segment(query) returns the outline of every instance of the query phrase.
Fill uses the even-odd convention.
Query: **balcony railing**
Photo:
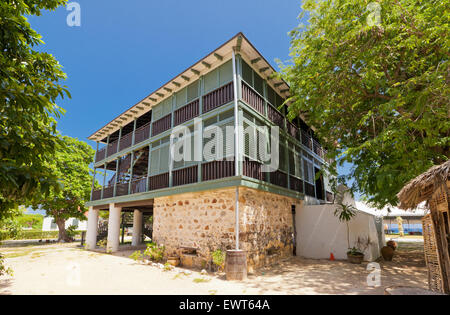
[[[125,135],[120,138],[119,151],[121,151],[125,149],[130,147],[132,144],[133,132],[132,132]]]
[[[116,186],[116,196],[121,196],[128,195],[129,185],[129,183],[118,183]]]
[[[164,173],[162,174],[161,174],[149,177],[149,191],[156,190],[169,187],[169,173]]]
[[[275,108],[269,104],[267,108],[268,112],[267,114],[270,121],[271,121],[276,125],[277,125],[282,128],[284,128],[284,118],[282,114]]]
[[[147,177],[141,177],[143,178],[136,179],[131,182],[131,194],[146,192],[147,188],[146,186],[147,182]]]
[[[259,180],[263,181],[265,173],[262,172],[262,164],[256,161],[252,161],[247,158],[243,161],[243,175],[249,177]]]
[[[235,176],[235,161],[224,161],[215,161],[209,162],[202,164],[202,181],[206,181],[218,179],[228,177]]]
[[[290,189],[298,192],[303,193],[303,181],[295,177],[291,176],[290,177]]]
[[[280,171],[270,172],[270,183],[272,183],[272,184],[286,188],[288,188],[288,178],[286,173]]]
[[[199,101],[198,99],[180,108],[174,112],[174,126],[175,126],[179,125],[196,117],[199,115]]]
[[[246,83],[242,82],[242,97],[244,101],[261,114],[265,116],[264,107],[265,102],[263,97],[262,97],[251,88]]]
[[[97,189],[99,190],[93,190],[92,195],[92,201],[100,200],[101,198],[101,189]]]
[[[173,177],[173,186],[179,186],[188,184],[195,183],[198,181],[198,166],[196,165],[194,166],[185,168],[173,171],[172,175]]]
[[[234,99],[233,82],[223,86],[209,93],[203,97],[203,114],[230,102]]]
[[[305,195],[313,197],[315,197],[315,186],[309,183],[305,182]]]
[[[296,139],[299,139],[299,130],[295,125],[290,122],[288,122],[287,125],[287,130],[290,135]]]
[[[172,114],[169,114],[164,117],[154,122],[153,121],[152,132],[152,136],[155,136],[161,133],[170,129],[171,127],[171,122]]]
[[[114,141],[114,142],[109,144],[108,146],[107,153],[107,157],[109,157],[116,153],[117,153],[118,147],[118,141]]]
[[[106,147],[103,148],[97,151],[96,157],[95,160],[96,162],[103,161],[101,160],[105,159],[106,155]]]
[[[150,135],[150,123],[148,123],[143,126],[135,130],[135,144],[137,144],[146,140],[149,139]]]
[[[114,194],[114,185],[110,185],[112,186],[105,186],[103,190],[103,199],[112,198]]]

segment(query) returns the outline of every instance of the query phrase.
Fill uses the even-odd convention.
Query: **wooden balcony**
[[[105,186],[103,190],[103,199],[112,198],[114,194],[114,185],[109,185],[111,186]]]
[[[230,83],[219,88],[203,96],[203,114],[230,102],[234,99],[233,82]]]
[[[265,176],[263,175],[265,175],[262,171],[262,164],[256,161],[252,161],[247,158],[243,161],[243,175],[249,177],[259,180],[263,181]]]
[[[304,185],[305,183],[305,195],[313,197],[315,197],[315,186],[309,183],[305,182]]]
[[[150,128],[151,124],[149,123],[148,123],[143,126],[135,130],[135,144],[137,144],[146,140],[149,139],[150,135]]]
[[[174,112],[174,126],[175,126],[179,125],[196,117],[199,115],[199,101],[198,99],[180,108]]]
[[[285,173],[280,171],[270,172],[270,183],[272,183],[272,184],[286,188],[288,188],[288,175]]]
[[[299,132],[300,134],[299,128],[295,126],[295,125],[290,122],[288,122],[287,125],[287,130],[288,134],[295,138],[295,139],[299,139]]]
[[[303,193],[303,181],[295,177],[291,176],[290,177],[290,189],[298,192]]]
[[[132,146],[132,144],[133,132],[131,132],[125,135],[120,138],[119,151],[119,152]]]
[[[196,165],[194,166],[185,168],[173,171],[172,176],[173,186],[179,186],[188,184],[195,183],[198,181],[198,166]]]
[[[117,154],[118,148],[118,141],[114,141],[114,142],[109,144],[108,146],[107,153],[107,157],[109,157],[115,154],[116,152]]]
[[[229,161],[223,160],[225,161],[215,161],[209,162],[202,164],[202,181],[214,180],[227,177],[235,176],[235,161]]]
[[[161,174],[149,177],[149,191],[165,188],[169,187],[169,173],[164,173],[162,174]]]
[[[284,128],[284,118],[282,114],[275,108],[269,104],[268,103],[267,111],[268,109],[267,115],[269,120],[273,122],[273,123],[281,128]]]
[[[129,183],[118,183],[116,187],[116,196],[121,196],[128,195],[129,185]]]
[[[131,182],[131,194],[139,193],[148,191],[147,190],[147,177],[141,177],[143,178],[136,179]]]
[[[152,136],[155,136],[161,133],[170,129],[171,128],[171,124],[172,114],[169,114],[164,117],[154,122],[153,121],[152,132]]]
[[[92,193],[92,201],[100,200],[101,198],[101,189],[97,189],[99,190],[93,190]]]
[[[95,162],[98,162],[103,160],[104,158],[105,160],[106,154],[106,147],[103,148],[97,151],[96,157],[95,158]]]
[[[264,98],[262,97],[244,82],[242,82],[242,97],[244,101],[261,114],[265,115],[264,105],[265,103]]]

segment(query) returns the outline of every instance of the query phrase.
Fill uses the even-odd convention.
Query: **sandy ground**
[[[401,243],[393,262],[381,262],[381,287],[371,287],[367,285],[367,278],[370,273],[367,269],[367,263],[352,265],[343,261],[313,260],[294,257],[271,267],[262,269],[251,275],[246,282],[227,282],[223,274],[219,275],[212,274],[202,275],[196,270],[187,275],[180,273],[188,269],[177,268],[171,271],[164,271],[156,267],[137,263],[127,257],[132,252],[121,252],[117,255],[110,255],[85,251],[74,244],[57,245],[33,245],[22,247],[0,247],[0,251],[6,256],[6,264],[14,270],[14,277],[4,276],[0,278],[0,294],[189,294],[200,295],[285,294],[383,294],[385,287],[397,285],[427,288],[427,276],[421,243]]]

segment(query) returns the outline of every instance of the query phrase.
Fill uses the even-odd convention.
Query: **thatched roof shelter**
[[[427,205],[430,210],[430,214],[424,217],[423,222],[424,230],[424,250],[426,263],[428,268],[429,282],[430,290],[439,291],[450,295],[450,232],[450,160],[438,166],[434,166],[424,173],[409,182],[397,195],[400,201],[399,207],[406,210],[415,208],[421,203],[426,201]]]
[[[445,183],[450,179],[450,160],[440,165],[434,166],[424,173],[407,183],[401,191],[397,195],[400,201],[399,208],[407,210],[416,208],[421,203],[424,201],[428,201],[435,191],[435,188]]]

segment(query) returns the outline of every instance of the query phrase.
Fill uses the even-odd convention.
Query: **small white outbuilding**
[[[65,225],[66,229],[71,226],[74,225],[78,228],[75,229],[78,231],[86,231],[87,229],[87,220],[81,221],[78,219],[74,218],[70,218],[65,221]],[[42,230],[43,231],[57,231],[58,227],[53,217],[45,217],[43,221]]]
[[[305,205],[295,213],[296,235],[296,255],[301,257],[315,259],[329,259],[332,253],[335,259],[347,259],[347,252],[349,247],[347,233],[347,224],[344,222],[340,222],[334,213],[338,206],[337,204],[323,204],[319,205]],[[375,261],[380,255],[380,250],[384,245],[385,241],[382,218],[359,210],[348,224],[348,231],[350,247],[357,247],[364,251],[366,261]],[[343,198],[343,204],[351,205],[357,208],[354,199],[346,192]]]

